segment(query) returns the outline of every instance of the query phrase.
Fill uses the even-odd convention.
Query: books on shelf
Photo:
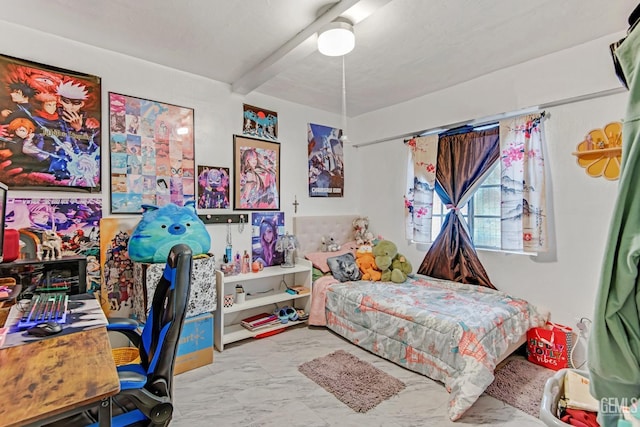
[[[241,320],[241,325],[246,328],[252,331],[274,325],[274,324],[281,323],[277,315],[268,313],[261,313]]]
[[[308,294],[310,291],[310,289],[304,286],[293,286],[289,288],[296,292],[295,293],[299,295]]]

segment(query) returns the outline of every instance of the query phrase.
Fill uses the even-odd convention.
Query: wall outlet
[[[576,319],[576,325],[581,334],[585,336],[588,336],[589,331],[591,323],[591,320],[585,317],[580,317],[582,318]]]

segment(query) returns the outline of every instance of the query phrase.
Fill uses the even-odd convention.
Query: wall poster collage
[[[36,63],[7,56],[0,55],[0,147],[0,181],[8,185],[9,189],[47,189],[58,187],[95,192],[100,191],[101,163],[100,151],[101,125],[101,82],[99,77]]]
[[[110,92],[109,99],[111,170],[111,213],[140,213],[142,204],[161,206],[172,203],[182,206],[186,201],[195,199],[194,126],[194,118],[193,109]]]
[[[200,209],[230,209],[233,196],[233,209],[257,211],[252,213],[251,257],[267,266],[283,263],[283,254],[275,249],[277,241],[285,232],[284,212],[280,212],[280,144],[278,140],[278,116],[277,112],[243,104],[243,135],[233,135],[233,167],[195,165],[194,109],[117,93],[108,92],[110,180],[110,214],[134,214],[142,212],[142,204],[161,206],[172,203],[182,206],[186,201],[195,200]],[[96,76],[0,55],[0,182],[6,183],[10,189],[62,189],[101,192],[101,79]],[[45,230],[55,230],[62,238],[64,254],[80,254],[88,257],[88,291],[100,290],[106,310],[127,317],[131,308],[132,268],[127,253],[128,239],[140,218],[102,218],[102,199],[41,198],[31,199],[11,198],[7,205],[7,226],[36,234]],[[343,150],[339,129],[309,123],[308,128],[309,197],[344,197]]]
[[[309,197],[344,197],[344,165],[343,144],[341,140],[342,130],[326,126],[308,123],[308,179]]]

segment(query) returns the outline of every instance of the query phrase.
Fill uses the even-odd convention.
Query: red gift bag
[[[548,322],[544,327],[536,327],[532,328],[527,331],[527,355],[530,362],[555,370],[569,367],[569,355],[571,351],[572,341],[572,329],[562,325]]]

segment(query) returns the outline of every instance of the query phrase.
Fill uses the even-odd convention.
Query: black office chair
[[[165,269],[154,293],[151,309],[141,334],[137,333],[138,323],[131,319],[109,319],[108,331],[122,332],[139,350],[141,362],[117,367],[121,385],[121,392],[112,398],[112,426],[167,426],[172,418],[173,376],[177,349],[187,309],[191,285],[192,255],[191,249],[186,244],[177,244],[170,251]],[[97,426],[97,411],[90,411],[74,417],[62,420],[54,425],[75,426],[95,422],[91,426]]]

